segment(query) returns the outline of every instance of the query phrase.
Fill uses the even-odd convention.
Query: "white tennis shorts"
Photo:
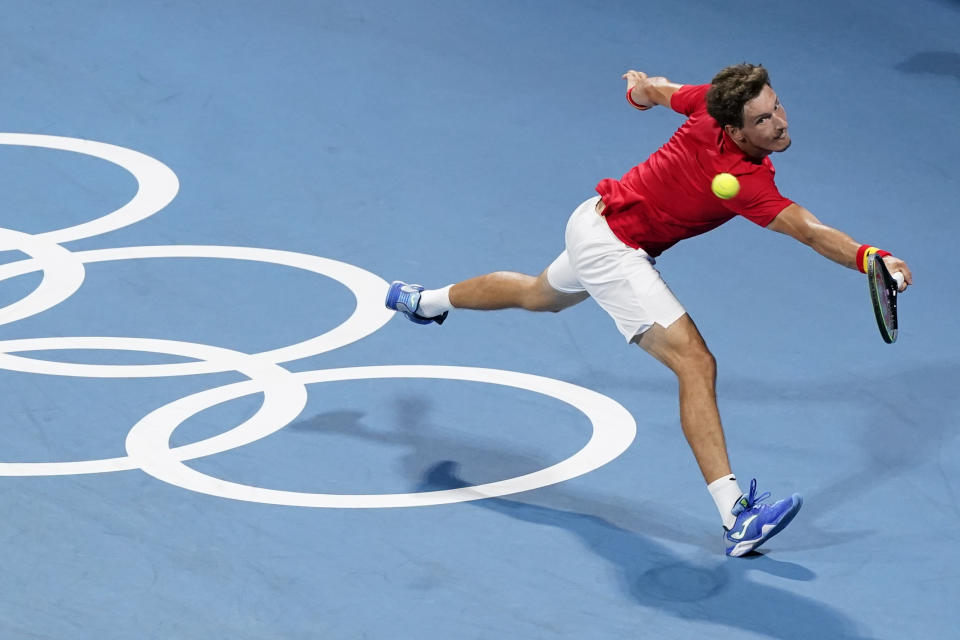
[[[626,245],[616,237],[603,217],[595,211],[599,196],[586,200],[573,212],[567,224],[565,236],[566,248],[547,269],[547,277],[551,286],[558,291],[569,293],[587,292],[613,319],[622,335],[629,342],[656,323],[666,328],[682,316],[685,310],[654,267],[655,260],[641,249],[634,249]]]

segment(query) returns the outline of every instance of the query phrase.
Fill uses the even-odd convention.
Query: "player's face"
[[[750,145],[765,154],[787,150],[791,143],[786,114],[776,94],[768,84],[763,89],[759,95],[747,102],[744,106],[744,119],[743,126],[740,131]]]

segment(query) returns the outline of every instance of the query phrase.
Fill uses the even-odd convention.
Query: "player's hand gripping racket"
[[[896,341],[898,333],[897,304],[897,294],[904,280],[903,274],[899,271],[891,275],[881,257],[874,254],[869,257],[867,275],[870,295],[878,325],[881,335],[886,343],[892,343]]]

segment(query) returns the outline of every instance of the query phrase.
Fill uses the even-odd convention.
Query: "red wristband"
[[[872,246],[864,244],[859,247],[856,256],[855,263],[858,269],[862,273],[866,272],[864,265],[865,261],[864,259],[866,251]]]
[[[626,96],[627,101],[634,107],[640,110],[647,110],[651,108],[651,106],[647,106],[636,103],[632,98],[631,93],[633,87],[627,89]]]
[[[861,273],[866,273],[868,264],[867,261],[870,255],[875,253],[882,258],[886,256],[892,255],[890,252],[879,249],[870,245],[863,244],[859,247],[856,256],[856,266]]]

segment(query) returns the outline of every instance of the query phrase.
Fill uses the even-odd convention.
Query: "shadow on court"
[[[960,0],[938,0],[938,3],[944,6],[958,10],[960,10]]]
[[[960,53],[944,51],[930,51],[917,53],[894,67],[898,71],[913,74],[929,74],[950,76],[960,81]]]
[[[691,546],[710,554],[720,554],[718,539],[695,526],[680,530],[669,523],[691,519],[690,514],[658,504],[655,519],[640,498],[587,495],[568,485],[543,488],[536,493],[537,504],[502,498],[484,498],[468,504],[535,525],[552,527],[571,533],[591,552],[614,568],[618,588],[637,604],[675,617],[714,623],[789,640],[814,637],[864,639],[851,618],[825,603],[770,585],[772,575],[782,580],[813,581],[818,577],[802,565],[774,560],[762,554],[736,560],[720,558],[694,562],[672,551],[657,539]],[[897,396],[885,392],[886,371],[855,380],[822,378],[814,382],[787,385],[733,375],[726,397],[755,403],[762,412],[765,404],[809,409],[811,401],[821,404],[824,413],[838,413],[837,421],[852,452],[850,463],[809,497],[804,526],[808,535],[783,541],[784,548],[799,549],[839,545],[871,535],[872,531],[827,530],[832,513],[863,494],[935,460],[943,446],[955,436],[952,416],[960,416],[960,398],[945,395],[944,387],[960,373],[951,362],[900,371]],[[392,398],[396,423],[388,429],[375,429],[364,422],[365,413],[353,410],[328,411],[287,427],[339,437],[358,438],[404,449],[399,472],[419,483],[416,490],[427,491],[457,488],[530,472],[556,462],[468,440],[443,428],[431,419],[433,405],[429,396],[408,395]],[[453,459],[469,464],[462,477]],[[626,384],[627,380],[605,379],[602,384]],[[750,571],[768,574],[761,584]],[[958,511],[956,502],[939,507]],[[673,392],[668,383],[656,391]]]
[[[589,551],[604,559],[615,569],[619,588],[638,604],[679,618],[716,623],[789,640],[813,637],[863,639],[850,619],[822,603],[752,580],[747,572],[758,571],[787,580],[812,581],[817,576],[801,565],[773,560],[759,553],[743,559],[698,563],[686,560],[656,541],[655,536],[700,548],[707,553],[720,553],[720,541],[668,526],[669,522],[688,518],[687,514],[667,514],[659,504],[657,519],[645,518],[640,504],[620,504],[576,496],[556,487],[548,487],[541,496],[565,508],[558,508],[499,498],[479,499],[468,504],[533,524],[558,528],[575,535]],[[436,452],[453,452],[488,472],[492,470],[503,477],[529,472],[550,463],[500,450],[490,450],[450,438],[429,422],[430,402],[425,397],[407,396],[397,399],[399,430],[387,432],[374,430],[363,422],[363,412],[347,410],[326,412],[289,426],[298,430],[368,439],[408,449],[401,463],[403,474],[418,478],[417,492],[466,487],[478,484],[477,479],[465,480],[458,476],[458,465],[451,461],[437,462]],[[603,518],[593,513],[612,514]]]
[[[363,411],[339,410],[328,411],[293,423],[286,428],[330,436],[355,438],[401,448],[405,451],[399,463],[399,472],[403,477],[415,479],[439,459],[452,458],[469,461],[472,476],[482,472],[486,477],[482,481],[487,482],[526,474],[555,464],[556,460],[513,452],[507,448],[486,446],[480,441],[466,441],[459,435],[453,435],[431,420],[433,402],[426,396],[409,395],[392,399],[396,427],[388,430],[376,429],[365,423]],[[718,547],[717,538],[702,536],[703,530],[678,530],[668,523],[690,518],[687,513],[673,511],[658,502],[656,519],[643,515],[650,512],[641,499],[627,501],[618,497],[589,496],[549,486],[539,490],[556,507],[572,511],[587,510],[603,514],[623,527],[643,531],[650,535],[697,547],[707,552],[715,552]]]
[[[953,363],[934,363],[926,366],[897,371],[896,393],[890,393],[890,374],[886,371],[879,371],[872,375],[844,381],[827,378],[820,383],[781,385],[758,379],[737,378],[730,387],[727,397],[737,398],[740,389],[751,390],[751,401],[759,403],[766,397],[770,403],[796,407],[798,411],[808,410],[816,403],[822,404],[823,413],[831,412],[838,416],[835,428],[843,430],[842,438],[859,457],[844,465],[845,472],[810,496],[805,507],[805,515],[810,519],[829,515],[882,484],[907,475],[919,467],[934,464],[939,465],[943,483],[952,500],[936,504],[936,508],[951,511],[960,518],[960,493],[952,474],[945,471],[939,458],[944,447],[960,435],[955,426],[960,416],[960,399],[952,389],[953,381],[960,379],[960,366]],[[810,548],[821,548],[828,537],[815,536],[818,542]]]
[[[805,491],[804,519],[808,543],[795,538],[781,544],[793,550],[841,545],[873,534],[867,530],[830,530],[819,523],[831,522],[833,514],[885,482],[894,481],[917,467],[936,460],[943,446],[958,436],[952,425],[960,416],[960,398],[949,395],[947,381],[960,379],[960,368],[949,362],[899,372],[897,395],[886,393],[886,372],[855,380],[824,378],[815,383],[788,384],[733,375],[724,388],[724,398],[759,405],[795,406],[798,411],[809,410],[812,402],[822,406],[824,412],[838,415],[836,425],[852,449],[852,456],[839,473],[826,474],[830,481],[813,492]],[[364,423],[364,413],[356,410],[329,411],[290,425],[290,429],[368,440],[405,449],[399,471],[404,477],[415,478],[438,459],[468,460],[474,477],[474,468],[492,476],[480,480],[486,482],[528,473],[553,464],[556,460],[514,453],[503,447],[488,447],[477,441],[465,441],[431,421],[432,403],[428,396],[408,395],[394,399],[396,423],[390,430],[374,429]],[[691,518],[689,513],[677,511],[664,513],[662,503],[657,503],[658,517],[650,519],[641,499],[579,495],[574,491],[546,487],[540,491],[553,507],[566,511],[599,513],[620,527],[714,552],[718,544],[698,530],[679,531],[668,522]],[[953,500],[934,506],[960,516],[960,486],[944,471],[942,479]],[[674,382],[643,380],[645,392],[676,393]],[[593,383],[605,388],[629,386],[630,381],[609,376]],[[786,436],[770,435],[771,446],[775,446]],[[677,438],[682,437],[677,416]]]
[[[882,370],[855,379],[823,376],[818,382],[783,382],[737,375],[723,375],[720,412],[725,401],[754,405],[762,412],[764,407],[795,408],[798,415],[817,413],[835,415],[833,425],[839,430],[838,439],[848,444],[853,453],[838,474],[830,469],[830,481],[813,492],[804,491],[804,527],[808,530],[807,543],[793,539],[783,544],[790,549],[820,549],[862,539],[874,533],[867,530],[832,531],[821,527],[817,522],[829,522],[834,514],[886,482],[893,482],[920,467],[937,461],[944,447],[960,435],[955,427],[960,417],[960,396],[954,393],[951,382],[960,379],[960,366],[953,363],[933,363],[926,366],[897,371],[897,393],[889,392],[890,373]],[[934,508],[951,512],[960,518],[960,484],[940,463],[942,480],[951,500],[930,504]],[[631,378],[607,373],[592,383],[601,388],[630,388]],[[769,434],[769,445],[774,449],[791,437],[791,432]],[[665,386],[656,380],[656,391],[676,393],[676,384]],[[591,385],[589,380],[574,380],[577,384]],[[727,424],[727,432],[732,434],[736,426]],[[675,415],[677,433],[680,433],[679,417]]]
[[[813,600],[751,580],[748,571],[761,571],[784,579],[809,581],[815,579],[815,574],[800,565],[772,560],[759,553],[746,558],[727,560],[714,564],[696,564],[681,558],[650,538],[622,528],[594,515],[572,512],[501,498],[486,498],[469,503],[528,523],[559,528],[574,534],[594,553],[608,561],[616,569],[621,587],[640,605],[661,610],[679,618],[721,624],[783,639],[834,638],[862,639],[851,621],[839,612]],[[424,474],[418,490],[427,491],[467,487],[473,485],[457,476],[458,465],[450,460],[436,464]]]

